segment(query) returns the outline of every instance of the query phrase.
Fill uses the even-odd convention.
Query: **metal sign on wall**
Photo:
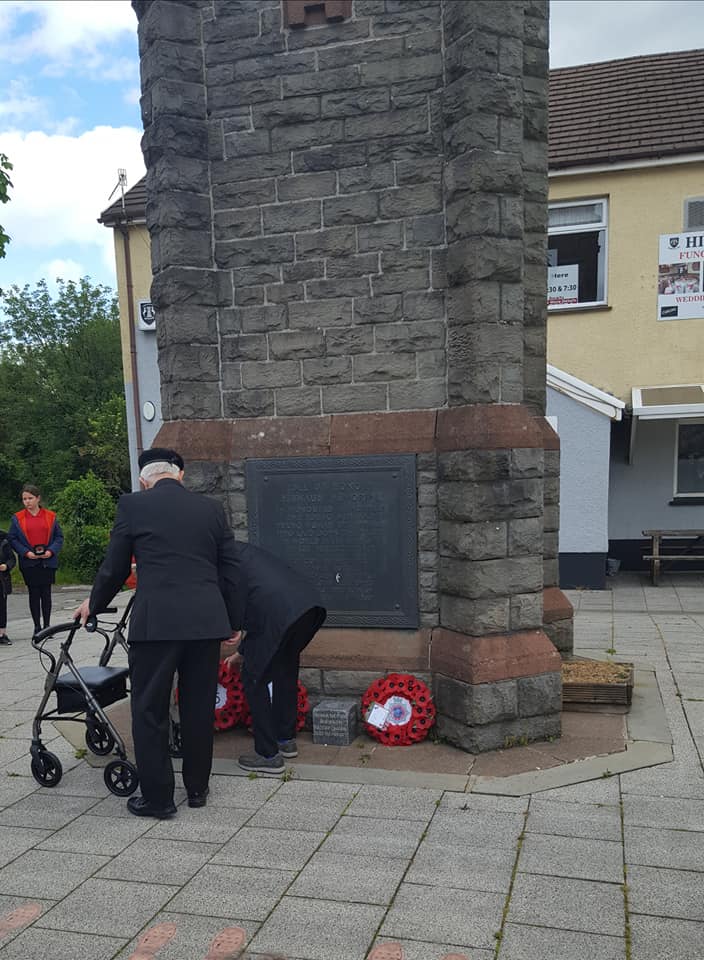
[[[250,460],[246,465],[249,541],[278,556],[314,582],[321,591],[328,613],[327,626],[411,628],[418,627],[417,540],[415,457],[411,455],[303,458]]]
[[[704,234],[695,232],[661,235],[659,240],[658,295],[657,316],[659,320],[704,319],[704,288],[703,281],[704,269],[702,265],[704,261]]]
[[[137,323],[138,329],[146,331],[155,330],[156,322],[156,316],[154,307],[150,300],[138,300],[138,318]]]

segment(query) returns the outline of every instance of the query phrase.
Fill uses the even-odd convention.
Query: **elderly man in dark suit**
[[[139,459],[141,492],[121,496],[106,555],[95,579],[91,595],[76,611],[82,622],[108,605],[129,575],[133,554],[140,574],[130,625],[129,652],[133,738],[142,794],[127,801],[128,810],[135,815],[163,819],[174,815],[174,774],[169,752],[169,704],[174,674],[178,671],[184,782],[190,807],[205,806],[212,761],[214,709],[221,642],[233,635],[235,581],[225,573],[236,565],[236,546],[221,503],[187,490],[182,484],[184,461],[173,449],[153,448],[142,453]]]
[[[242,683],[252,716],[255,753],[239,756],[239,766],[246,771],[280,775],[285,769],[284,760],[296,757],[297,690],[300,655],[325,620],[326,613],[317,590],[311,583],[267,551],[246,543],[236,542],[234,563],[226,564],[227,594],[237,596],[237,609],[232,611],[238,629],[246,631],[238,652],[227,659],[231,662],[242,660]]]

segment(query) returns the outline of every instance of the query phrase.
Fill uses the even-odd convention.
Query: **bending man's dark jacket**
[[[286,631],[305,613],[313,607],[321,607],[321,622],[325,613],[319,592],[310,582],[273,555],[258,547],[235,540],[235,557],[226,563],[223,590],[230,603],[235,597],[235,607],[229,606],[234,628],[246,630],[246,635],[241,648],[248,671],[256,681],[262,676],[282,642]]]
[[[225,588],[231,592],[228,602],[223,594],[224,572],[236,564],[235,541],[220,503],[207,497],[190,492],[178,480],[167,478],[158,481],[151,489],[121,497],[105,558],[96,576],[90,598],[90,613],[97,613],[107,606],[129,576],[133,554],[138,572],[138,585],[130,621],[129,643],[179,640],[226,639],[233,633],[235,610],[234,584],[227,580]]]

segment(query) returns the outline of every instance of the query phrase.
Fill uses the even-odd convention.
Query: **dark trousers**
[[[174,773],[169,751],[170,701],[174,673],[178,671],[179,701],[183,758],[182,771],[184,786],[189,794],[203,792],[208,785],[212,762],[214,714],[221,640],[138,642],[130,645],[128,658],[130,667],[132,729],[135,753],[142,794],[150,802],[160,807],[173,803],[174,787]]]
[[[261,756],[271,757],[278,753],[280,743],[294,738],[296,734],[298,677],[301,653],[313,637],[324,620],[324,614],[320,607],[313,607],[288,628],[278,649],[262,677],[255,679],[247,670],[246,646],[257,642],[256,636],[248,635],[245,642],[245,653],[242,670],[242,681],[252,718],[255,751]],[[270,698],[268,683],[272,684],[273,693]]]
[[[52,607],[52,600],[51,583],[28,584],[28,594],[30,613],[33,620],[35,633],[42,629],[42,619],[44,628],[49,627]]]
[[[1,586],[0,588],[0,629],[4,629],[7,625],[7,596]]]

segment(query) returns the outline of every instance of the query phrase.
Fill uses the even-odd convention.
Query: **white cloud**
[[[59,64],[78,53],[83,57],[95,56],[100,46],[127,33],[136,34],[136,19],[128,0],[3,0],[0,6],[5,43],[0,44],[0,58],[19,63],[31,57],[44,57],[55,64]],[[12,27],[29,15],[34,21],[30,30],[12,36]]]
[[[78,281],[85,275],[85,269],[81,264],[71,259],[54,259],[43,265],[40,275],[47,278],[48,282],[52,282],[61,279],[65,281]]]
[[[4,124],[8,122],[13,122],[43,113],[45,106],[41,99],[32,95],[27,91],[25,82],[15,79],[10,82],[7,90],[3,92],[3,97],[0,101],[0,118]]]
[[[97,223],[98,216],[110,203],[108,198],[117,181],[117,167],[126,167],[130,187],[145,173],[140,146],[141,131],[133,128],[100,126],[78,136],[52,135],[40,132],[2,134],[0,145],[13,164],[11,201],[1,209],[1,222],[12,239],[10,249],[14,258],[45,250],[52,261],[80,267],[71,257],[73,244],[98,251],[106,264],[112,256],[112,231]]]

